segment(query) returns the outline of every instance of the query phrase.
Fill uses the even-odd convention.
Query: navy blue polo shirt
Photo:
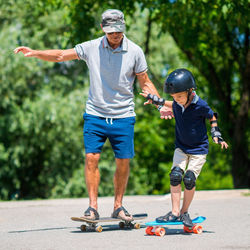
[[[208,139],[206,126],[205,119],[211,119],[214,113],[205,101],[200,98],[196,95],[195,95],[191,103],[186,109],[175,101],[173,101],[173,111],[175,118],[176,122],[175,129],[176,136],[175,147],[181,149],[184,153],[189,154],[208,154]]]

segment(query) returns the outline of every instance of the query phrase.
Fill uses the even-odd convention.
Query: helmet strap
[[[191,93],[192,95],[192,89],[188,89],[190,90],[187,90],[188,95],[187,96],[187,100],[185,104],[186,105],[187,105],[190,99]]]

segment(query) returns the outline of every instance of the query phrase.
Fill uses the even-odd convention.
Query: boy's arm
[[[59,62],[68,61],[72,60],[79,59],[75,49],[59,50],[34,50],[28,47],[20,46],[22,47],[17,47],[14,51],[15,54],[21,52],[23,53],[25,57],[35,57],[42,60],[53,62]]]
[[[139,94],[141,95],[148,99],[144,104],[145,105],[150,104],[154,104],[157,108],[160,111],[165,104],[163,103],[167,103],[170,101],[166,101],[162,98],[160,98],[160,96],[154,85],[150,80],[147,73],[145,72],[144,72],[140,74],[137,74],[137,78],[139,82],[140,86],[142,90],[142,93]],[[173,116],[172,109],[171,105],[166,105],[165,110],[165,119],[171,119]],[[155,103],[153,100],[153,95],[155,98]],[[150,94],[152,98],[148,98],[148,97]]]
[[[213,117],[210,119],[211,129],[211,134],[213,141],[217,144],[221,144],[221,147],[222,149],[225,148],[227,149],[228,148],[228,144],[226,143],[222,137],[220,130],[218,126],[217,119],[217,113],[214,113]]]

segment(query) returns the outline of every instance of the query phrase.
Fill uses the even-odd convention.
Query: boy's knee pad
[[[171,170],[170,177],[170,183],[172,186],[176,186],[180,184],[181,184],[182,178],[183,173],[184,173],[182,169],[180,167],[176,166]]]
[[[195,187],[196,182],[196,178],[194,173],[192,171],[188,170],[185,174],[183,180],[185,186],[187,190],[191,190],[194,186]]]

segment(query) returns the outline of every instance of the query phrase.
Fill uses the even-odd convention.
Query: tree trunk
[[[241,99],[241,104],[238,113],[237,117],[235,117],[235,123],[233,140],[232,147],[232,171],[234,183],[234,188],[245,188],[250,187],[250,161],[248,155],[248,144],[247,131],[249,123],[248,115],[249,111],[249,94],[250,72],[250,50],[248,50],[246,54],[245,70],[242,74],[243,82],[243,89]]]

